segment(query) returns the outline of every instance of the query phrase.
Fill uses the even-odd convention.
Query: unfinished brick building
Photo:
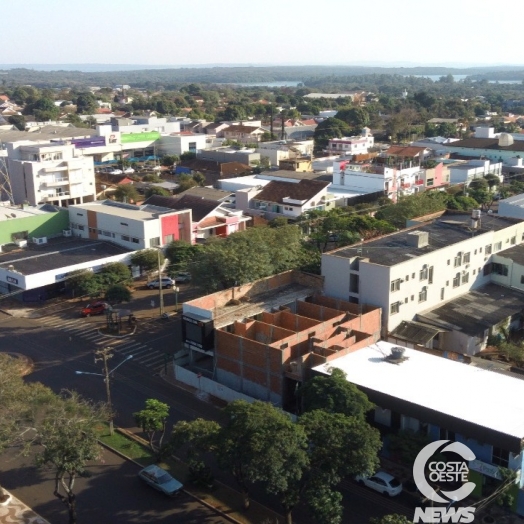
[[[380,339],[381,309],[373,306],[359,305],[322,295],[323,277],[290,271],[278,275],[209,295],[184,304],[183,327],[184,345],[189,366],[207,375],[222,384],[252,397],[290,408],[294,404],[296,387],[309,377],[310,369],[375,342]]]
[[[216,330],[215,341],[216,377],[217,381],[247,395],[287,407],[294,404],[296,387],[309,377],[311,368],[376,342],[380,339],[381,309],[369,306],[361,306],[340,300],[319,295],[315,295],[303,301],[296,301],[294,311],[286,306],[275,312],[262,312],[253,319],[246,319]]]

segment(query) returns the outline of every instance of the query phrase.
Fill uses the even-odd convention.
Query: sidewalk
[[[0,524],[50,524],[49,522],[39,515],[17,498],[11,495],[12,497],[10,502],[4,506],[0,506]],[[6,493],[8,493],[5,489]]]

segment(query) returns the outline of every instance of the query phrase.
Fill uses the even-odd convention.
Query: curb
[[[186,489],[182,489],[182,491],[200,503],[234,524],[244,524],[209,503],[195,495]],[[128,456],[99,440],[98,439],[99,444],[103,447],[116,454],[122,458],[131,462],[143,469],[144,466]],[[130,438],[143,445],[148,445],[148,442],[140,437],[125,429],[115,427],[115,430],[129,438]],[[179,458],[173,455],[172,458],[177,461],[182,462]]]

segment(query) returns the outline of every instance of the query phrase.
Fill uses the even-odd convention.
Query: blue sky
[[[510,20],[520,20],[524,14],[524,0],[506,0],[500,4],[501,13],[495,12],[499,4],[486,0],[440,0],[436,2],[421,0],[370,0],[366,1],[344,0],[76,0],[27,0],[3,6],[0,42],[3,52],[0,61],[5,64],[80,64],[84,63],[174,65],[221,64],[337,64],[384,65],[389,63],[409,65],[483,65],[524,64],[524,54],[517,24],[512,25]]]

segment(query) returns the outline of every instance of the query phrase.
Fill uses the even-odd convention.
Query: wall
[[[12,233],[28,231],[27,238],[38,237],[48,237],[61,236],[63,230],[69,229],[69,213],[65,209],[55,213],[50,212],[27,217],[14,218],[0,222],[0,245],[12,243]],[[10,215],[13,211],[13,208],[5,208],[5,212]],[[0,214],[4,208],[0,207]]]
[[[503,264],[508,266],[508,276],[499,275],[494,273],[491,274],[491,281],[500,285],[517,289],[524,291],[524,266],[521,264],[503,256],[503,254],[494,254],[491,261],[498,263]]]

